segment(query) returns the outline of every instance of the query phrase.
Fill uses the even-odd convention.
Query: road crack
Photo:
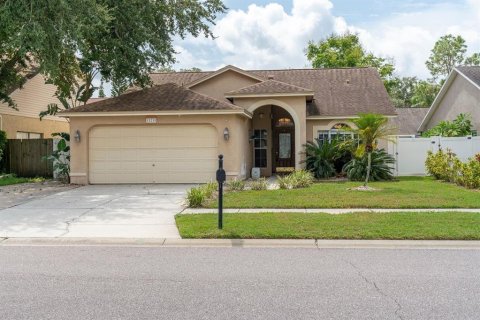
[[[396,298],[392,297],[379,288],[376,282],[367,278],[362,271],[363,270],[350,261],[343,258],[341,258],[344,262],[348,264],[356,270],[358,275],[368,284],[374,288],[377,292],[389,300],[395,303],[396,307],[395,313],[394,313],[397,318],[401,320],[405,320],[404,319],[400,313],[401,309],[402,311],[402,306]]]

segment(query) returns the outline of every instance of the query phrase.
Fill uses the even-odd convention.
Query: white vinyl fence
[[[421,175],[426,175],[425,161],[427,156],[428,151],[436,152],[440,149],[445,151],[448,149],[457,155],[462,161],[466,161],[476,154],[480,153],[480,137],[454,137],[450,138],[440,137],[421,138],[397,137],[396,143],[388,142],[388,153],[394,156],[396,160],[395,168],[395,172],[398,176]]]

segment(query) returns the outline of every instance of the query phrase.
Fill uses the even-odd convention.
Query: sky
[[[347,31],[358,33],[365,48],[378,56],[393,58],[396,66],[396,74],[400,76],[417,76],[421,78],[429,78],[429,72],[424,65],[435,42],[440,37],[449,33],[463,36],[469,48],[467,53],[480,52],[480,0],[290,0],[223,0],[229,9],[226,14],[219,16],[213,29],[215,40],[202,38],[175,39],[175,48],[178,53],[174,69],[197,67],[203,70],[214,70],[230,64],[247,69],[270,69],[311,67],[305,56],[305,48],[310,40],[317,41],[333,33],[343,33]]]

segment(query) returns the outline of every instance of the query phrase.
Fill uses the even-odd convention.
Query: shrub
[[[280,189],[291,189],[292,182],[291,175],[286,175],[284,176],[278,176],[277,181]]]
[[[264,178],[259,178],[261,179],[253,180],[250,184],[251,191],[252,190],[266,190],[268,186],[267,180]]]
[[[461,165],[461,161],[456,157],[457,156],[448,149],[447,152],[443,152],[443,150],[440,150],[435,154],[429,150],[425,164],[428,173],[438,179],[450,182],[455,182],[458,177]]]
[[[373,181],[392,180],[394,177],[392,171],[392,166],[395,162],[395,159],[384,150],[382,149],[380,150],[373,150],[371,158],[371,165],[370,180]],[[366,152],[361,158],[355,157],[349,162],[345,165],[343,169],[347,174],[348,179],[354,181],[364,181],[366,177],[367,172],[367,168],[368,160]]]
[[[233,191],[243,191],[245,188],[245,181],[241,180],[235,178],[226,182],[226,186],[228,190]]]
[[[195,208],[201,207],[205,205],[207,201],[211,200],[214,196],[217,189],[217,183],[212,181],[206,184],[194,187],[187,191],[186,201],[188,207]]]
[[[195,208],[201,207],[204,203],[206,199],[205,193],[203,189],[199,186],[200,187],[194,187],[187,191],[187,196],[186,198],[188,207]]]
[[[343,156],[344,153],[341,149],[340,144],[337,140],[333,140],[330,142],[326,141],[320,142],[318,138],[315,142],[308,142],[304,145],[305,149],[305,156],[307,158],[303,161],[306,165],[306,169],[314,174],[315,178],[319,179],[332,177],[336,174],[335,165],[335,161]]]
[[[456,183],[467,188],[473,189],[480,188],[480,162],[476,158],[472,158],[466,163],[460,163],[458,172],[459,172],[458,176],[456,180]]]
[[[304,170],[298,170],[286,176],[278,178],[278,182],[280,189],[287,189],[306,188],[310,186],[313,182],[314,177],[312,173],[308,171]]]
[[[206,198],[209,199],[213,197],[218,188],[218,183],[213,181],[211,181],[199,187],[203,188]]]

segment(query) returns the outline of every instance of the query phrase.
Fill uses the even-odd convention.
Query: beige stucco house
[[[0,103],[0,130],[5,131],[8,139],[30,139],[51,138],[52,133],[59,132],[69,132],[69,124],[66,118],[50,116],[44,117],[42,121],[39,118],[39,113],[47,109],[47,105],[51,103],[60,103],[54,96],[56,89],[55,85],[45,84],[45,80],[41,74],[33,73],[28,79],[22,88],[16,88],[10,95],[17,105],[17,111],[6,104]]]
[[[61,114],[70,119],[72,142],[71,140],[71,183],[85,184],[118,183],[195,183],[214,180],[218,154],[224,154],[224,165],[228,178],[244,179],[250,176],[252,167],[260,168],[262,176],[269,176],[277,172],[302,168],[302,147],[308,141],[317,138],[323,139],[352,134],[342,129],[353,124],[349,121],[361,112],[374,112],[393,117],[397,114],[375,69],[369,68],[325,69],[256,70],[246,71],[230,65],[219,70],[211,72],[190,72],[156,73],[151,75],[154,86],[141,90],[126,93],[121,96],[87,104]]]
[[[461,113],[470,114],[472,117],[474,129],[480,133],[480,66],[461,66],[453,69],[430,108],[419,128],[420,133],[437,125],[440,121],[447,120],[452,121]]]

